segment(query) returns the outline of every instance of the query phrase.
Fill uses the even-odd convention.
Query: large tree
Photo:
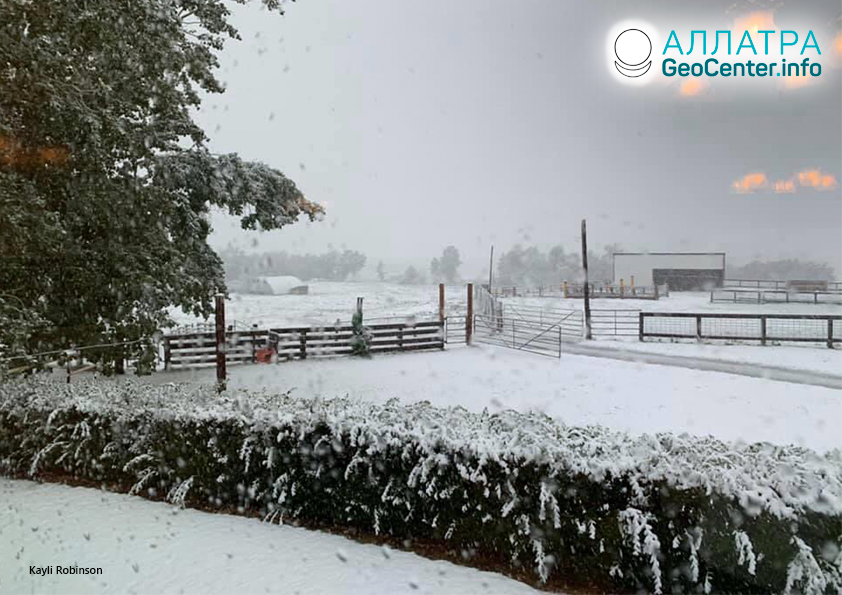
[[[210,208],[220,208],[240,218],[243,229],[277,229],[305,215],[314,219],[322,209],[306,199],[291,180],[265,164],[242,161],[236,154],[212,154],[207,147],[208,138],[192,117],[206,94],[224,92],[215,74],[218,53],[226,40],[239,38],[229,19],[228,3],[221,0],[52,0],[48,3],[23,0],[0,2],[0,323],[0,351],[43,349],[147,337],[170,322],[166,309],[175,305],[205,317],[212,312],[212,295],[225,289],[222,262],[208,245]],[[128,353],[112,350],[98,355],[116,361]],[[280,1],[262,0],[267,9],[281,14]]]
[[[441,257],[433,258],[430,266],[431,272],[435,280],[443,280],[449,283],[453,283],[457,281],[459,277],[458,270],[462,263],[458,249],[454,246],[450,245],[443,250]]]

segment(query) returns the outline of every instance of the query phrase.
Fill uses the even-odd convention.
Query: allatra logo
[[[650,68],[652,63],[649,59],[652,51],[652,43],[647,34],[639,29],[631,28],[625,30],[618,35],[614,44],[614,48],[616,59],[615,66],[619,73],[630,78],[636,78],[645,74]]]

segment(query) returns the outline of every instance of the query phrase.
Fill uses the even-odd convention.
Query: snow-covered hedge
[[[260,393],[230,391],[219,396],[213,387],[145,384],[133,381],[88,381],[66,385],[41,378],[0,385],[0,471],[11,474],[61,473],[120,486],[136,494],[164,498],[180,505],[198,504],[261,511],[269,522],[293,518],[339,526],[351,526],[400,538],[441,539],[454,549],[500,557],[514,568],[532,568],[541,580],[571,579],[613,591],[643,589],[653,592],[842,592],[842,451],[821,454],[799,448],[725,443],[712,438],[667,435],[634,437],[597,427],[568,427],[542,415],[517,413],[475,414],[460,408],[435,408],[427,404],[370,404],[346,399],[316,400]]]

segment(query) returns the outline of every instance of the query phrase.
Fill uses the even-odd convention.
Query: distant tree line
[[[441,256],[432,259],[430,265],[430,281],[436,283],[454,283],[458,282],[460,278],[459,269],[462,263],[459,251],[455,246],[450,245],[443,249]],[[424,284],[429,281],[425,273],[414,266],[408,266],[399,280],[400,284],[413,285]]]
[[[780,260],[768,261],[754,260],[741,266],[726,265],[726,277],[736,279],[777,280],[836,280],[834,268],[826,262],[807,261],[798,259],[782,259]]]
[[[254,254],[247,253],[237,248],[229,248],[220,253],[224,267],[226,279],[230,282],[244,281],[252,277],[287,275],[294,276],[304,281],[319,279],[334,281],[344,281],[354,277],[365,267],[366,257],[363,253],[352,250],[330,250],[321,254],[293,254],[283,251]]]
[[[501,254],[497,260],[493,283],[497,286],[553,286],[565,281],[575,282],[584,279],[580,252],[576,251],[567,252],[562,245],[555,245],[546,252],[534,246],[525,247],[519,244]],[[609,244],[601,251],[588,251],[589,279],[593,282],[611,282],[613,275],[613,253],[620,251],[620,246]]]

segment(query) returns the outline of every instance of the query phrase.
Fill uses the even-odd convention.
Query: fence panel
[[[842,341],[842,316],[836,315],[765,314],[685,313],[666,313],[640,312],[639,317],[639,338],[642,342],[646,337],[661,338],[675,338],[725,340],[741,340],[758,341],[765,345],[768,341],[779,342],[823,342],[830,348]]]
[[[473,340],[478,343],[489,344],[546,356],[561,357],[562,331],[560,324],[548,325],[543,325],[513,318],[505,320],[498,317],[488,317],[477,314],[474,318],[474,331]]]
[[[306,327],[278,328],[226,332],[226,362],[231,364],[256,362],[258,350],[268,347],[273,347],[279,361],[347,355],[352,352],[353,327],[348,326]],[[444,321],[423,321],[406,323],[384,323],[364,326],[370,333],[370,353],[378,353],[427,349],[443,349],[445,344]],[[164,337],[165,365],[166,369],[209,367],[215,365],[215,333],[191,333],[180,335],[168,335]]]
[[[639,336],[639,309],[593,309],[592,307],[591,312],[592,334],[597,337],[616,336]]]
[[[445,318],[445,330],[444,332],[446,344],[464,344],[466,341],[466,314],[456,315],[450,315]]]
[[[842,291],[842,282],[838,281],[782,280],[726,279],[723,282],[723,288],[747,288],[777,290],[791,290],[808,289],[808,291],[829,291],[838,292]]]

